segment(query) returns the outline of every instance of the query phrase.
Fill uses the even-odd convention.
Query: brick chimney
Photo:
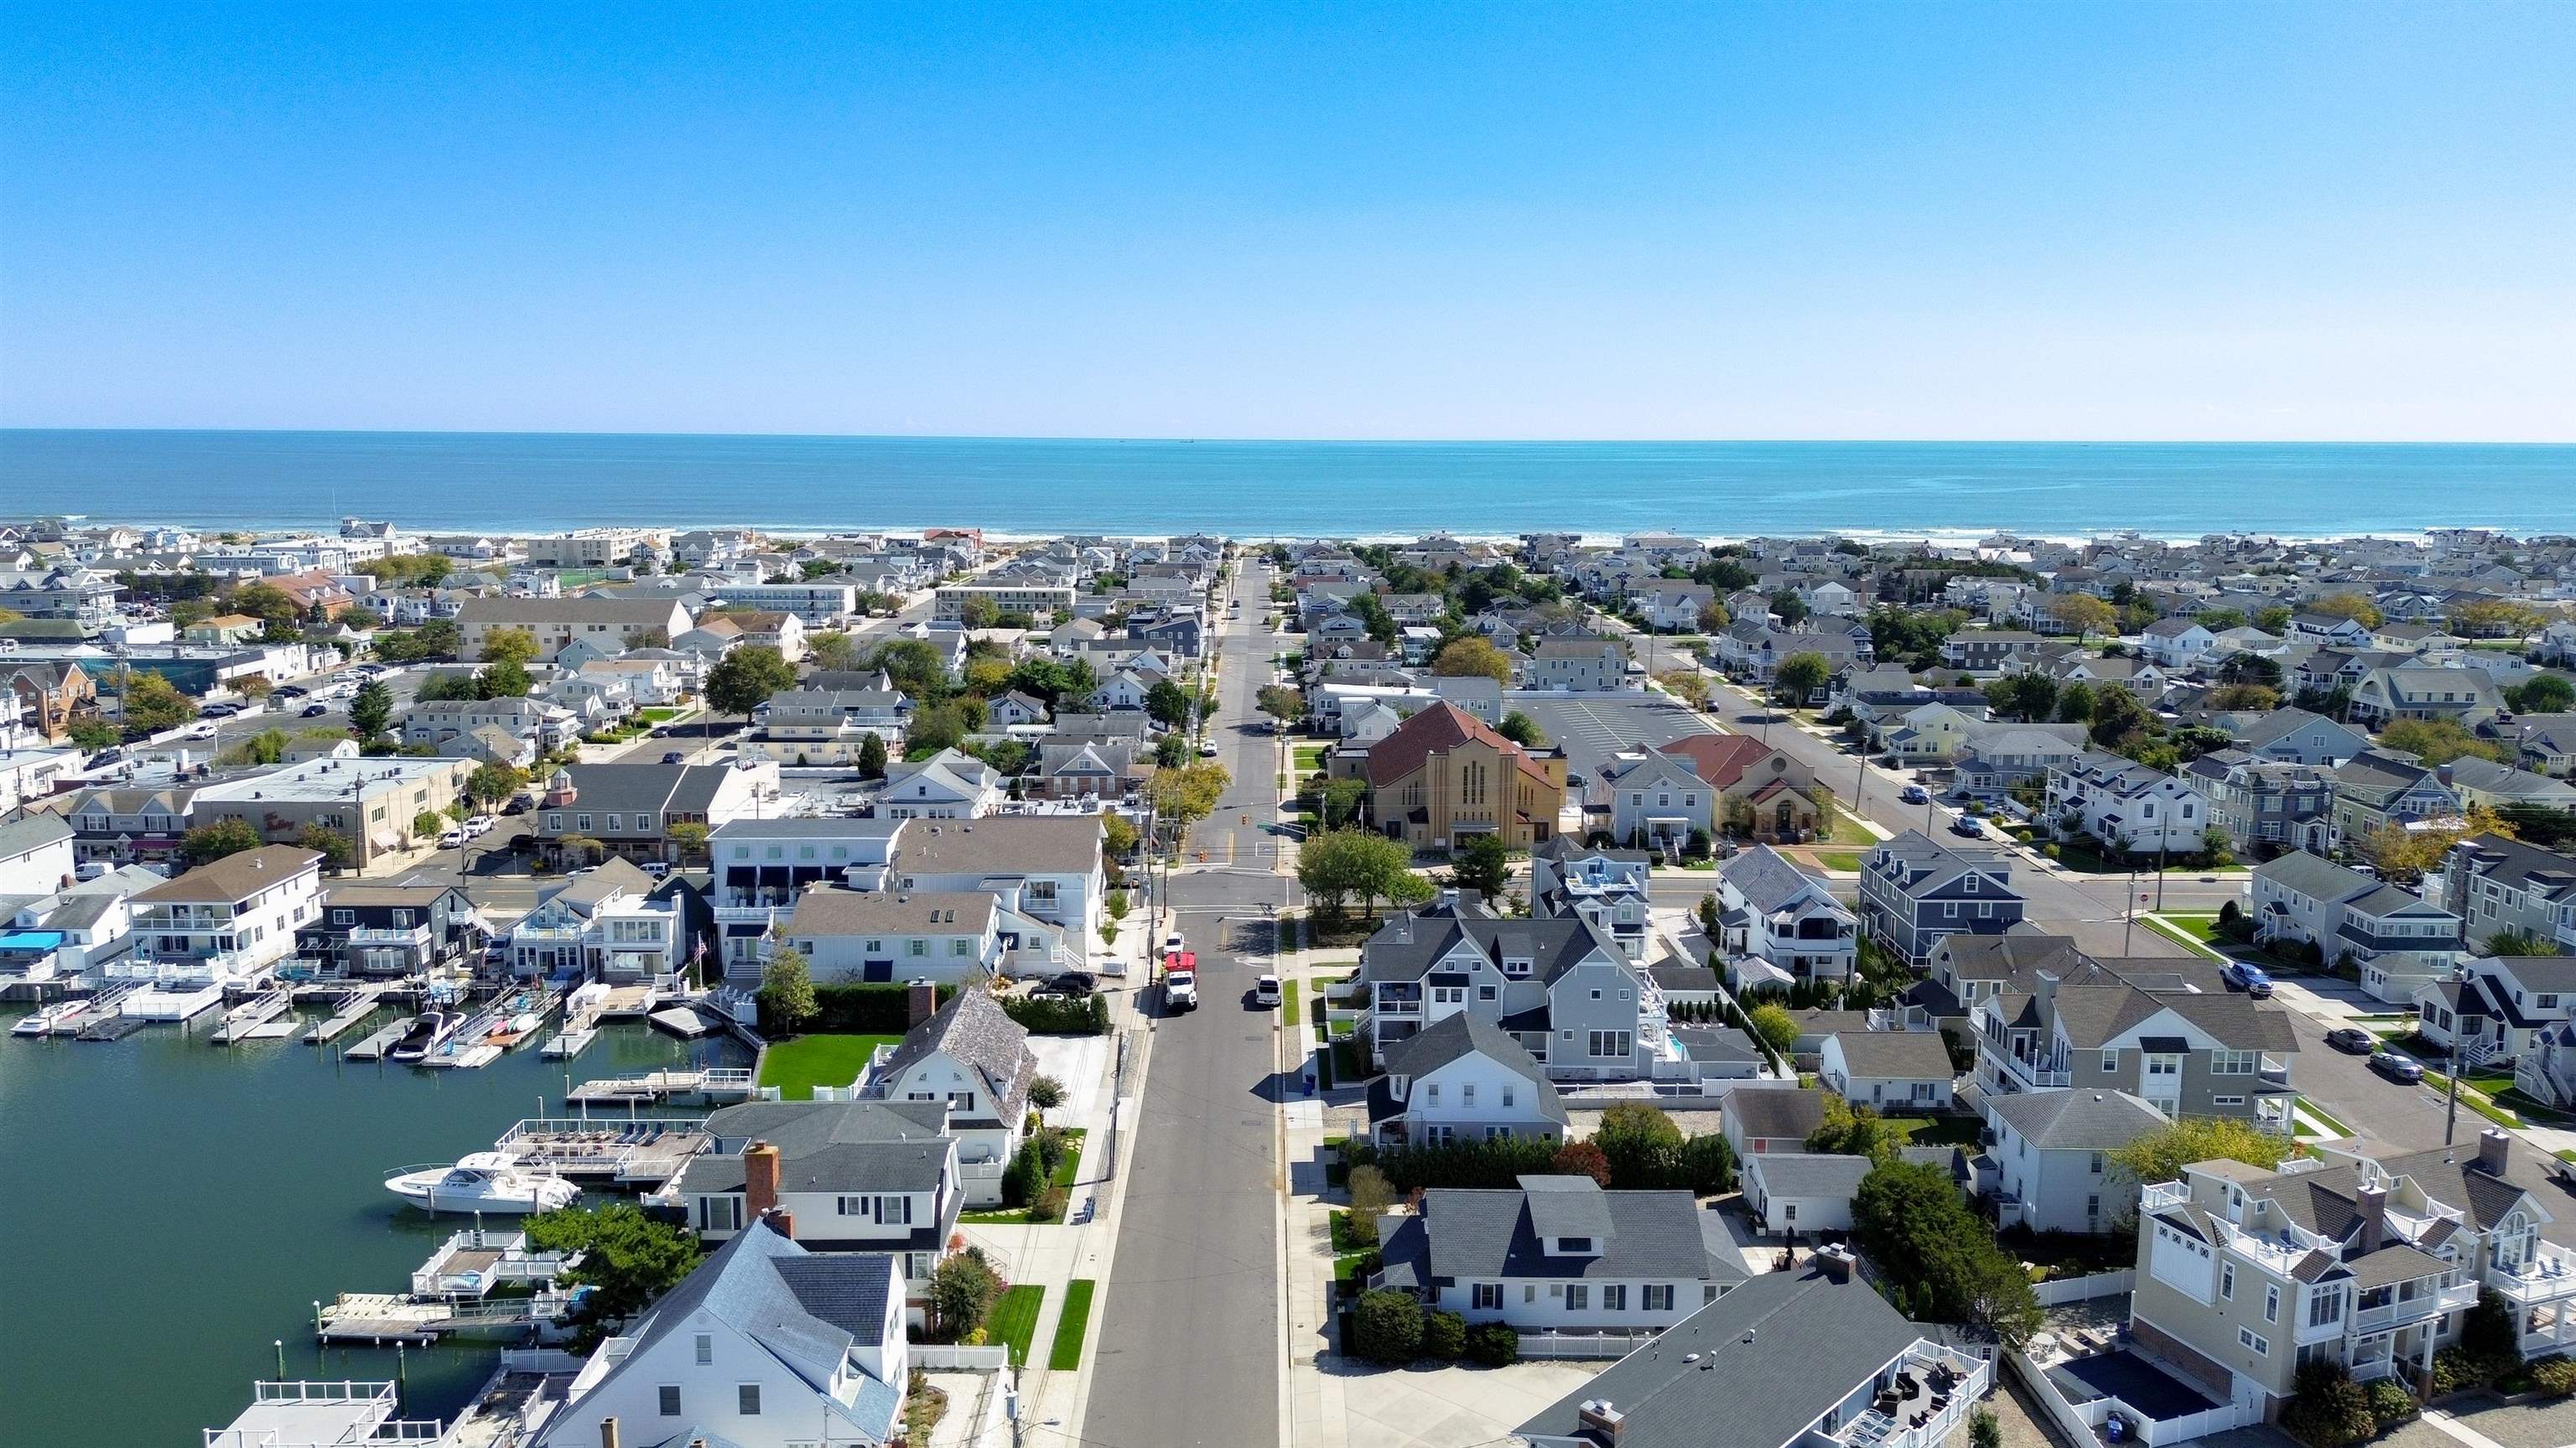
[[[2504,1177],[2508,1168],[2510,1138],[2503,1130],[2491,1126],[2480,1133],[2477,1163],[2480,1170],[2499,1178]]]
[[[1578,1404],[1577,1434],[1607,1447],[1623,1442],[1626,1416],[1615,1408],[1610,1399],[1586,1399]]]
[[[761,1216],[761,1220],[765,1222],[781,1236],[793,1240],[793,1224],[792,1213],[782,1207],[773,1207]]]
[[[2386,1223],[2385,1206],[2387,1191],[2383,1184],[2362,1187],[2357,1194],[2357,1210],[2362,1220],[2357,1248],[2359,1253],[2366,1254],[2378,1250],[2384,1241]]]
[[[756,1221],[779,1207],[781,1171],[780,1155],[776,1147],[763,1140],[755,1140],[744,1151],[746,1216]]]
[[[931,1018],[938,1009],[937,988],[934,982],[927,980],[915,980],[907,984],[907,1029],[918,1027]]]
[[[599,1426],[601,1448],[621,1448],[620,1424],[617,1417],[610,1415],[602,1419]]]

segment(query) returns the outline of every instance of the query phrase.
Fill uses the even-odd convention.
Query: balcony
[[[2473,1306],[2477,1300],[2478,1283],[2467,1282],[2434,1290],[2422,1291],[2416,1296],[2361,1310],[2353,1315],[2347,1336],[2363,1336],[2422,1321],[2449,1311]]]
[[[1852,1448],[1932,1448],[1943,1443],[1965,1418],[1990,1380],[1991,1367],[1983,1362],[1921,1341],[1897,1362],[1890,1379],[1871,1404],[1841,1428],[1827,1435],[1831,1441]]]
[[[2011,1089],[2025,1091],[2071,1087],[2072,1075],[2070,1066],[2064,1057],[2032,1059],[2021,1055],[1997,1052],[1992,1053]]]
[[[2552,1244],[2541,1243],[2536,1256],[2513,1269],[2491,1266],[2484,1275],[2484,1282],[2519,1306],[2576,1297],[2576,1254]]]
[[[350,931],[347,943],[356,948],[425,948],[432,942],[430,927],[425,923],[407,927],[360,927]]]

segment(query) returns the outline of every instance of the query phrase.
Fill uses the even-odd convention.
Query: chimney
[[[2480,1133],[2477,1163],[2478,1169],[2502,1179],[2507,1173],[2509,1154],[2509,1138],[2503,1130],[2491,1126]]]
[[[621,1448],[620,1424],[617,1416],[611,1415],[603,1418],[599,1425],[600,1440],[601,1448]]]
[[[2374,1184],[2361,1188],[2357,1195],[2357,1210],[2361,1218],[2361,1226],[2357,1249],[2361,1255],[2378,1250],[2383,1243],[2386,1223],[2385,1208],[2387,1193],[2385,1185]]]
[[[907,984],[907,1029],[918,1027],[927,1021],[936,1013],[938,1006],[936,983],[928,980],[915,980]]]
[[[778,1207],[781,1175],[781,1161],[778,1149],[764,1140],[754,1140],[744,1151],[746,1214],[753,1219],[761,1218]]]
[[[1623,1441],[1625,1417],[1609,1399],[1586,1399],[1578,1404],[1578,1434],[1603,1445],[1617,1445]]]
[[[1829,1280],[1839,1283],[1848,1283],[1851,1279],[1854,1265],[1853,1260],[1841,1247],[1822,1248],[1813,1255],[1815,1264]]]
[[[1461,903],[1461,891],[1453,887],[1438,890],[1437,905],[1444,911],[1454,912]]]

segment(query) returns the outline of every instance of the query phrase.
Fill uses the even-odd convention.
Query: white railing
[[[2028,1089],[2050,1089],[2071,1086],[2072,1070],[2062,1065],[2053,1068],[2006,1053],[1998,1053],[2005,1072]]]
[[[2552,1244],[2542,1243],[2536,1256],[2513,1270],[2491,1265],[2485,1274],[2485,1282],[2516,1303],[2528,1303],[2576,1296],[2576,1255]]]
[[[2463,1283],[2407,1299],[2355,1312],[2347,1336],[2358,1336],[2425,1319],[2446,1311],[2475,1305],[2478,1291],[2477,1283]]]
[[[2189,1188],[2183,1181],[2174,1181],[2144,1186],[2141,1193],[2141,1210],[2148,1213],[2183,1206],[2190,1200]]]

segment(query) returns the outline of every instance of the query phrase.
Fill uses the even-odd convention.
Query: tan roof
[[[322,857],[318,852],[285,845],[270,845],[234,854],[196,868],[134,897],[137,904],[208,902],[231,902],[247,899],[301,873],[315,869]]]
[[[1102,825],[1097,816],[997,816],[968,820],[917,820],[908,822],[898,837],[895,863],[899,874],[965,874],[1080,873],[1096,867],[1101,856]]]
[[[810,888],[799,899],[785,932],[792,936],[980,934],[989,926],[998,898],[987,892],[860,891],[836,888]]]

